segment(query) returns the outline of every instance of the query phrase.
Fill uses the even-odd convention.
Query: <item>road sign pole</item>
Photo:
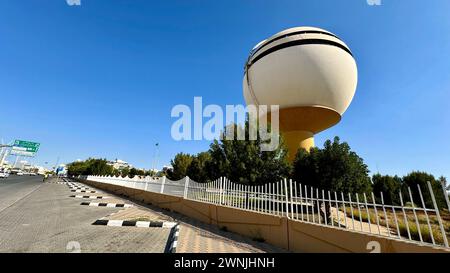
[[[16,167],[18,160],[20,157],[21,156],[16,155],[15,162],[13,166],[13,169]]]
[[[8,148],[4,148],[3,153],[0,158],[0,168],[3,167],[4,163],[5,160],[8,154]]]

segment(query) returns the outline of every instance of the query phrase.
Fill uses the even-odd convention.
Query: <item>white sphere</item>
[[[311,27],[297,27],[285,30],[257,44],[252,51],[246,65],[243,81],[244,96],[247,104],[260,105],[279,105],[280,109],[305,106],[322,107],[334,110],[341,116],[346,110],[354,97],[357,84],[357,67],[353,56],[347,45],[335,35],[325,30]]]

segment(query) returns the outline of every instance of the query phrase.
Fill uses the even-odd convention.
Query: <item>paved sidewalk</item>
[[[51,183],[42,183],[42,185],[30,194],[0,212],[0,252],[55,252],[59,253],[72,251],[71,245],[80,245],[80,252],[164,252],[169,239],[170,229],[156,228],[148,228],[144,229],[131,227],[112,227],[91,225],[93,222],[107,215],[120,210],[120,208],[94,207],[80,206],[81,199],[68,197],[71,193],[66,185]]]
[[[215,229],[199,223],[195,223],[195,225],[184,223],[180,225],[178,244],[176,251],[178,253],[267,253],[286,252],[286,251],[264,243],[259,243],[230,232],[226,232]]]
[[[129,208],[123,209],[119,211],[102,218],[102,219],[107,220],[114,220],[135,221],[172,221],[171,217],[169,217],[159,213],[157,213],[148,209],[139,207],[131,207]]]
[[[153,220],[159,219],[167,221],[178,222],[180,226],[178,244],[176,251],[178,253],[282,253],[288,251],[263,242],[258,242],[244,236],[231,232],[221,230],[216,226],[206,224],[194,219],[172,212],[166,211],[154,206],[135,202],[135,207],[125,209],[103,218],[113,220],[129,220],[141,217]]]

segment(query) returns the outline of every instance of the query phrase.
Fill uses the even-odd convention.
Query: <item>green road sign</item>
[[[34,157],[37,152],[39,148],[40,144],[40,143],[28,141],[19,140],[15,140],[15,141],[11,150],[11,154],[14,155],[27,156]]]

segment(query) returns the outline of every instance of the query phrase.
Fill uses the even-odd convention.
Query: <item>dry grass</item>
[[[438,220],[435,214],[428,213],[428,217],[431,227],[431,232],[430,231],[427,220],[427,216],[422,212],[416,211],[419,228],[417,225],[413,211],[406,211],[406,218],[407,224],[406,224],[404,215],[402,211],[396,209],[395,213],[397,220],[399,231],[402,237],[408,238],[407,226],[409,228],[411,239],[420,241],[419,229],[420,229],[420,233],[424,242],[432,243],[431,233],[432,231],[432,233],[436,244],[443,244],[443,239]],[[390,209],[386,209],[387,220],[383,211],[378,209],[375,213],[375,209],[369,209],[369,215],[365,208],[361,208],[361,214],[359,212],[357,208],[345,208],[347,216],[351,216],[351,210],[353,209],[353,212],[355,221],[359,221],[361,215],[361,220],[368,223],[370,217],[370,224],[377,224],[376,213],[378,214],[378,218],[379,224],[385,227],[388,223],[392,234],[397,234],[394,215],[393,211]],[[444,229],[448,239],[450,235],[450,214],[447,212],[441,212],[442,216]]]

